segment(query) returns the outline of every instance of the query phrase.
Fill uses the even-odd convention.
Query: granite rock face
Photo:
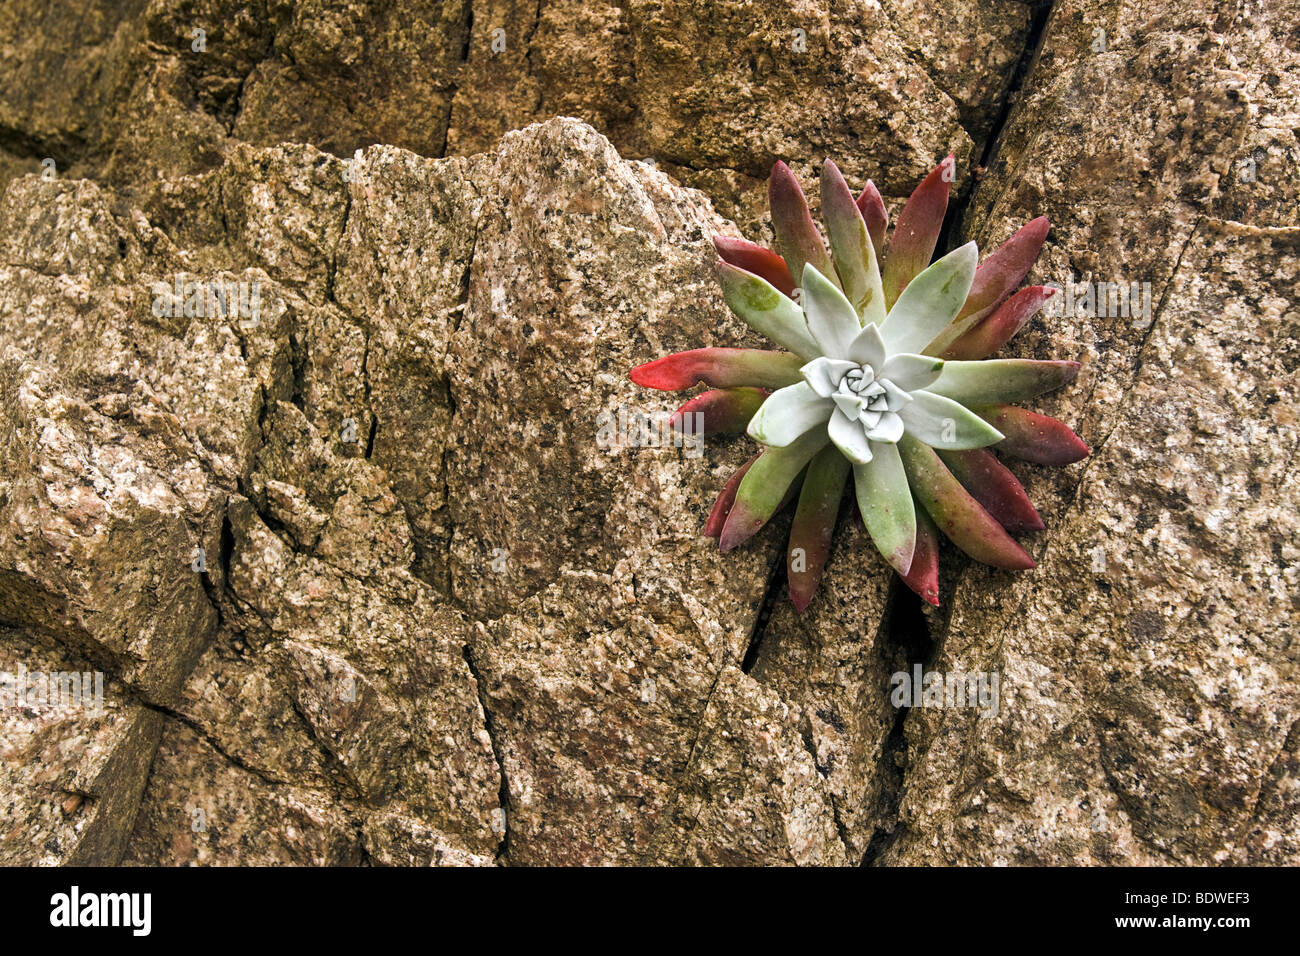
[[[48,676],[45,696],[0,706],[0,863],[500,865],[518,864],[1291,863],[1300,862],[1296,654],[1296,299],[1300,241],[1294,0],[1249,13],[1224,0],[1209,15],[1160,0],[962,3],[771,4],[264,3],[156,2],[130,13],[111,3],[35,15],[19,2],[0,14],[0,470],[0,671]],[[951,236],[989,246],[1040,213],[1054,228],[1029,282],[1070,285],[1070,314],[1037,316],[1005,354],[1080,358],[1081,379],[1043,406],[1079,429],[1094,455],[1062,471],[1016,465],[1048,528],[1027,543],[1040,565],[1025,575],[996,572],[945,551],[941,609],[929,613],[897,585],[846,507],[820,594],[802,616],[784,600],[784,518],[726,556],[699,532],[719,484],[750,454],[747,438],[631,447],[610,432],[681,401],[634,387],[626,369],[667,352],[708,345],[762,345],[723,306],[712,271],[713,232],[762,237],[762,178],[776,156],[805,174],[831,154],[856,186],[873,176],[892,203],[950,149],[959,169]],[[915,668],[998,674],[996,710],[894,706],[890,675]],[[1130,314],[1096,313],[1096,283],[1138,285]]]
[[[388,143],[426,156],[465,155],[493,149],[503,133],[559,114],[580,117],[607,135],[625,157],[651,157],[708,191],[725,214],[758,224],[767,171],[776,157],[813,169],[824,155],[871,157],[864,169],[890,195],[903,196],[936,159],[953,149],[965,174],[997,115],[1027,38],[1034,4],[1017,0],[959,0],[944,5],[942,18],[912,2],[831,4],[728,0],[701,5],[669,0],[517,2],[513,0],[309,0],[305,1],[157,0],[135,8],[104,0],[55,6],[22,0],[0,10],[0,182],[52,160],[61,175],[94,175],[138,197],[152,193],[160,172],[194,174],[218,167],[231,146],[307,142],[345,159],[359,147]]]
[[[1040,568],[1016,579],[973,565],[953,583],[950,614],[934,624],[931,666],[943,672],[1000,671],[1001,715],[993,721],[953,710],[915,710],[906,723],[908,762],[896,840],[881,860],[900,863],[1294,863],[1300,850],[1295,800],[1297,749],[1295,479],[1297,323],[1295,265],[1300,236],[1297,190],[1295,2],[1247,13],[1228,3],[1209,14],[1159,2],[1097,6],[1074,1],[1054,4],[1034,71],[986,181],[976,189],[965,224],[970,237],[997,239],[1036,211],[1051,216],[1054,232],[1031,280],[1074,286],[1074,310],[1034,320],[1006,353],[1026,356],[1075,355],[1085,364],[1079,380],[1046,411],[1078,423],[1093,457],[1056,476],[1023,469],[1049,528],[1033,549]],[[1121,310],[1099,283],[1150,285],[1148,310]]]

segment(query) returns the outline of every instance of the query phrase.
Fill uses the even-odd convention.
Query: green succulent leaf
[[[873,366],[878,369],[881,377],[890,381],[898,387],[907,391],[924,388],[937,379],[943,367],[943,361],[930,356],[904,352],[894,354],[884,361]]]
[[[705,524],[704,535],[715,539],[719,538],[734,503],[739,486],[748,471],[764,452],[760,451],[739,468],[724,484],[717,497]]]
[[[927,390],[968,406],[1008,403],[1029,399],[1069,383],[1077,377],[1079,363],[1071,361],[1045,361],[1022,359],[993,359],[980,361],[947,361],[938,379]]]
[[[901,575],[906,576],[912,563],[915,548],[917,523],[913,500],[897,444],[875,442],[872,458],[868,463],[854,466],[855,491],[860,514],[868,532],[880,553]]]
[[[776,391],[766,399],[751,420],[747,430],[750,437],[759,442],[772,447],[786,447],[810,429],[825,423],[833,407],[833,402],[827,398],[820,397],[807,382],[800,382]]]
[[[797,179],[785,163],[778,161],[773,168],[769,183],[769,197],[772,222],[777,248],[793,276],[800,277],[806,264],[812,264],[825,276],[833,279],[835,275],[830,258],[812,220],[804,194]]]
[[[1022,570],[1034,567],[1034,561],[1008,534],[1004,528],[968,493],[942,462],[934,450],[911,436],[904,436],[898,446],[908,479],[917,498],[944,534],[963,551],[976,560],[1000,568]]]
[[[751,328],[807,361],[821,354],[817,344],[808,331],[803,312],[798,305],[762,278],[724,262],[719,262],[717,268],[725,300],[732,311]]]
[[[912,400],[898,412],[908,433],[933,448],[956,449],[982,448],[1000,441],[1004,436],[981,417],[953,400],[925,390],[916,390],[911,393]]]
[[[950,186],[946,172],[954,158],[950,155],[924,179],[913,192],[900,213],[884,262],[882,278],[887,308],[891,308],[906,287],[929,265],[941,231],[948,201]],[[927,343],[922,342],[908,351],[918,350]]]
[[[882,336],[891,354],[898,352],[920,353],[955,317],[966,299],[978,262],[978,248],[972,241],[955,250],[928,267],[908,284],[890,310],[881,328]]]
[[[727,551],[745,542],[766,524],[779,508],[795,480],[814,455],[827,445],[828,439],[823,429],[815,429],[807,432],[786,447],[767,447],[750,468],[740,483],[732,506],[721,533],[719,542],[721,550]]]
[[[1020,483],[990,450],[980,448],[963,450],[940,450],[939,457],[968,492],[1005,528],[1013,534],[1041,531],[1045,526]]]
[[[830,439],[845,458],[856,465],[869,463],[874,458],[873,444],[867,437],[862,427],[858,422],[852,421],[843,414],[836,412],[830,416],[827,429]]]
[[[802,300],[808,328],[822,355],[832,358],[845,358],[862,329],[857,313],[840,289],[810,263],[804,267],[802,278]]]
[[[1020,284],[1038,256],[1049,228],[1047,217],[1038,217],[1025,225],[991,254],[978,268],[967,299],[952,325],[941,333],[925,350],[930,354],[941,354],[956,340],[991,314]]]
[[[790,534],[787,551],[787,578],[791,600],[799,612],[806,609],[818,587],[828,555],[850,465],[834,447],[826,446],[811,461],[804,479]]]
[[[868,324],[879,324],[886,314],[882,283],[874,245],[862,214],[841,174],[832,161],[827,159],[823,167],[821,182],[822,213],[825,219],[835,267],[845,295],[862,321]]]

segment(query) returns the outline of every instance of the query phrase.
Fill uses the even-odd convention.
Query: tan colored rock
[[[1279,808],[1294,795],[1296,689],[1292,649],[1295,484],[1286,465],[1294,447],[1295,208],[1265,197],[1291,188],[1289,173],[1265,185],[1240,180],[1240,160],[1277,133],[1276,122],[1261,130],[1254,119],[1278,107],[1295,111],[1276,72],[1296,56],[1275,38],[1285,15],[1262,14],[1257,31],[1225,3],[1220,18],[1165,4],[1130,4],[1107,15],[1078,2],[1056,5],[1029,93],[1011,119],[990,180],[976,192],[969,229],[998,237],[1036,211],[1052,216],[1050,245],[1029,281],[1144,281],[1152,284],[1152,316],[1040,317],[1013,344],[1012,354],[1082,358],[1085,371],[1048,411],[1080,424],[1094,456],[1055,475],[1021,466],[1049,529],[1033,546],[1040,567],[1018,578],[972,566],[953,589],[951,619],[936,622],[933,667],[942,671],[997,670],[1002,678],[1002,714],[992,721],[959,711],[917,710],[907,717],[908,759],[898,841],[882,860],[905,863],[1294,863],[1300,834]],[[1224,212],[1261,217],[1248,225],[1224,220]],[[1105,30],[1107,50],[1092,50],[1095,30]]]
[[[131,17],[91,4],[66,85],[39,84],[60,47],[21,3],[0,14],[0,173],[13,176],[0,207],[0,663],[107,673],[105,710],[6,708],[0,770],[4,863],[421,864],[1296,863],[1295,496],[1296,189],[1293,0],[1248,17],[1226,0],[1209,15],[1162,1],[1054,3],[1035,58],[1037,4],[958,4],[936,18],[906,0],[838,6],[452,3],[378,13],[352,1],[230,10],[162,1]],[[772,158],[789,157],[810,186],[815,163],[833,154],[855,187],[873,176],[893,205],[946,150],[959,158],[958,204],[992,133],[999,137],[958,228],[987,247],[1042,212],[1055,228],[1031,281],[1150,281],[1153,317],[1036,317],[1008,354],[1083,359],[1083,375],[1043,407],[1078,426],[1094,457],[1060,472],[1015,465],[1048,523],[1029,574],[993,572],[945,552],[941,610],[924,614],[892,578],[846,507],[820,596],[802,616],[783,601],[784,518],[727,556],[698,533],[719,485],[750,453],[747,438],[707,439],[703,448],[609,447],[601,429],[621,409],[665,413],[681,401],[628,382],[627,368],[671,351],[708,345],[761,345],[723,307],[712,274],[711,233],[764,234],[761,185]],[[948,672],[998,671],[1000,712],[894,707],[890,675],[918,664]],[[156,309],[178,278],[258,288],[257,318],[203,308]],[[1009,80],[1028,69],[1005,128],[998,129]],[[34,176],[44,152],[59,154],[55,180]],[[211,19],[206,51],[190,50],[191,30]]]

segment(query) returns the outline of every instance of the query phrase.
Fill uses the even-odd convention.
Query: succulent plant
[[[747,541],[798,493],[787,558],[790,597],[800,612],[812,601],[824,569],[848,474],[852,472],[858,513],[877,549],[913,591],[938,605],[938,532],[974,559],[1002,569],[1032,569],[1034,560],[1011,536],[1045,527],[1021,485],[990,448],[1039,464],[1062,465],[1085,458],[1089,450],[1066,424],[1014,405],[1070,382],[1077,376],[1078,362],[990,359],[1054,293],[1042,286],[1015,291],[1036,259],[1049,227],[1045,217],[1027,223],[981,263],[973,241],[931,263],[948,203],[951,155],[918,186],[900,212],[885,256],[887,214],[881,195],[870,180],[856,200],[834,163],[827,159],[821,173],[821,205],[829,251],[818,233],[799,183],[785,163],[776,163],[768,186],[776,251],[736,238],[716,236],[717,269],[726,303],[741,320],[788,351],[709,347],[670,355],[631,370],[633,382],[665,391],[710,386],[678,409],[673,418],[700,411],[706,435],[746,432],[763,447],[724,484],[703,529],[726,551]]]

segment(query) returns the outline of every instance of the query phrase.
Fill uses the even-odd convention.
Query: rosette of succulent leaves
[[[633,382],[667,391],[709,386],[674,413],[674,424],[687,414],[702,413],[705,434],[746,433],[762,447],[723,486],[703,529],[727,551],[749,540],[788,502],[798,497],[787,549],[788,593],[800,612],[808,606],[819,585],[850,472],[858,515],[879,552],[914,592],[937,606],[939,532],[972,558],[1002,569],[1029,570],[1035,561],[1012,537],[1045,527],[1024,490],[996,453],[1045,465],[1065,465],[1087,456],[1088,448],[1066,424],[1020,405],[1075,379],[1078,362],[991,358],[1046,302],[1054,290],[1040,286],[1017,289],[1037,257],[1049,228],[1042,216],[1026,224],[981,263],[973,241],[931,262],[946,212],[953,157],[948,157],[917,187],[901,211],[886,248],[888,218],[882,196],[870,180],[856,200],[833,162],[824,163],[819,190],[828,249],[813,221],[803,191],[787,165],[777,162],[768,185],[776,250],[731,237],[716,236],[717,269],[725,302],[739,318],[781,349],[705,348],[669,355],[631,370]]]

